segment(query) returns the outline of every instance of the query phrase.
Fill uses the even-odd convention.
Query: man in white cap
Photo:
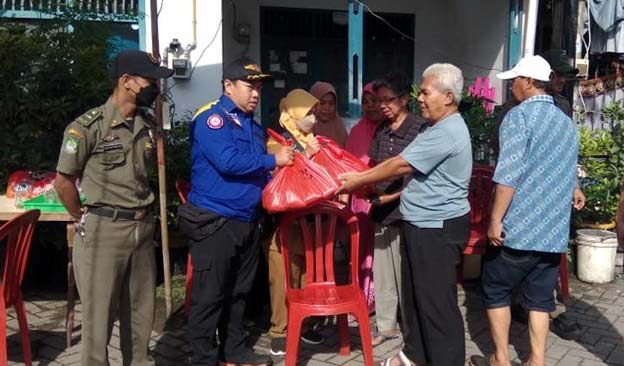
[[[474,366],[511,366],[508,349],[509,331],[511,321],[510,306],[512,290],[522,282],[523,288],[524,307],[529,311],[529,328],[531,351],[528,359],[522,363],[526,366],[544,366],[546,342],[549,328],[549,313],[555,309],[553,291],[557,281],[561,253],[567,251],[572,197],[575,185],[578,148],[577,129],[568,116],[555,106],[553,99],[546,91],[552,72],[549,63],[541,56],[527,56],[512,69],[496,76],[504,80],[511,80],[513,96],[521,103],[506,114],[500,128],[501,151],[493,180],[497,183],[488,236],[492,245],[485,258],[482,277],[483,300],[486,307],[492,335],[495,345],[495,352],[488,357],[472,356],[469,363]]]

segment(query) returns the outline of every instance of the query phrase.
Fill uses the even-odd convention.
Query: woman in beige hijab
[[[318,151],[320,146],[317,140],[314,136],[313,129],[317,121],[314,112],[318,107],[319,100],[309,93],[302,89],[295,89],[290,92],[280,102],[279,108],[280,112],[279,123],[283,129],[282,134],[285,138],[294,140],[294,146],[296,151],[303,153],[309,158]],[[270,150],[277,143],[273,140],[269,140],[268,146]]]
[[[283,130],[282,134],[285,138],[293,140],[295,150],[304,154],[309,158],[317,152],[320,146],[312,131],[316,121],[314,112],[318,105],[319,100],[303,89],[294,89],[281,100],[279,106],[280,114],[279,123]],[[285,300],[285,277],[281,247],[279,237],[275,231],[265,252],[268,263],[269,285],[272,312],[269,333],[271,340],[270,353],[274,356],[284,356],[285,352],[288,315]],[[305,253],[301,228],[296,224],[289,230],[288,237],[292,285],[296,287],[302,287],[304,282]],[[300,339],[309,344],[321,344],[325,339],[308,323]],[[278,143],[270,138],[268,145],[269,150]]]
[[[332,139],[342,147],[344,147],[348,135],[342,119],[338,116],[336,107],[337,101],[337,95],[334,87],[330,84],[326,82],[318,81],[310,88],[310,93],[320,101],[319,105],[315,112],[317,123],[313,130],[314,133]]]

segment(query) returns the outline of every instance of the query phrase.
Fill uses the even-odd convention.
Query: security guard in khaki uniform
[[[61,200],[68,211],[78,222],[73,251],[75,274],[82,304],[82,346],[81,365],[86,366],[108,365],[107,345],[110,339],[114,321],[120,317],[120,346],[124,365],[152,365],[147,353],[154,315],[155,263],[152,241],[153,233],[153,219],[149,209],[155,197],[148,184],[148,167],[155,161],[154,121],[137,108],[151,106],[159,91],[155,80],[170,77],[174,71],[163,67],[147,53],[136,50],[127,50],[120,53],[113,61],[112,74],[116,87],[106,103],[87,112],[74,121],[66,128],[58,162],[55,186]],[[78,178],[86,198],[84,206],[80,203],[79,194],[75,184]]]

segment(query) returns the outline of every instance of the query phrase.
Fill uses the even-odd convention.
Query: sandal
[[[482,356],[478,355],[473,355],[472,357],[471,355],[469,362],[469,366],[493,366],[490,362],[489,357]]]
[[[273,361],[262,363],[245,363],[235,362],[219,361],[219,366],[271,366],[273,365]]]
[[[270,366],[274,363],[268,355],[263,355],[249,351],[237,356],[238,361],[219,361],[219,366]]]
[[[372,346],[377,346],[382,344],[386,341],[399,338],[400,332],[397,331],[395,334],[391,334],[379,332],[376,332],[372,333],[372,341],[371,339]]]
[[[394,358],[398,357],[401,364],[399,365],[394,365],[397,366],[418,366],[418,365],[410,361],[405,355],[401,350],[398,354],[385,360],[381,363],[381,366],[393,366],[391,363]]]
[[[471,355],[469,362],[469,366],[497,366],[490,362],[490,357],[483,356],[479,355],[473,355],[472,357]],[[526,365],[530,366],[530,363]]]
[[[358,319],[353,315],[349,313],[348,318],[348,327],[358,327],[359,325]]]

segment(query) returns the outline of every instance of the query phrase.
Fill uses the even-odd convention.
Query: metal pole
[[[353,0],[349,0],[348,27],[348,73],[349,77],[348,84],[348,92],[349,104],[348,109],[350,122],[356,121],[360,118],[361,110],[362,76],[363,54],[363,28],[364,8]]]
[[[512,68],[521,58],[522,46],[522,32],[524,20],[523,13],[523,0],[510,0],[510,22],[509,39],[508,68]]]
[[[158,167],[159,189],[160,219],[164,278],[165,284],[165,295],[166,311],[168,318],[172,313],[171,280],[169,261],[169,242],[167,220],[166,178],[165,157],[164,132],[162,128],[162,99],[160,96],[156,99],[155,106],[155,115],[159,129],[157,136],[157,155]],[[152,39],[152,54],[156,59],[160,59],[159,48],[157,0],[150,0],[150,4]],[[160,88],[160,80],[157,81]]]
[[[528,12],[525,36],[524,43],[524,48],[522,57],[530,56],[534,55],[535,49],[535,43],[537,24],[539,4],[539,0],[529,0],[528,8]]]

